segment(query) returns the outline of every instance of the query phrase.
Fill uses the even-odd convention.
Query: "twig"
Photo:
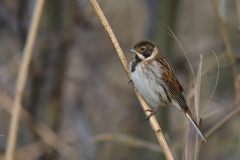
[[[226,28],[226,27],[222,18],[219,11],[217,2],[216,0],[212,0],[212,3],[218,19],[219,21],[222,34],[224,42],[226,48],[226,52],[229,62],[231,66],[232,77],[233,79],[235,92],[239,110],[240,110],[240,93],[239,84],[237,76],[237,70],[235,66],[234,67],[234,62],[235,60],[233,55],[232,50],[229,39],[228,34]]]
[[[35,119],[34,118],[28,111],[21,106],[20,119],[22,121],[28,126],[32,128],[42,139],[44,142],[53,148],[60,151],[58,152],[64,157],[72,160],[79,159],[83,160],[79,153],[72,149],[62,141],[61,140],[51,129]],[[13,109],[12,107],[13,101],[11,98],[11,97],[1,90],[0,91],[0,97],[3,97],[4,99],[5,100],[1,100],[1,107],[3,107],[7,112],[12,113]]]
[[[232,103],[224,107],[219,108],[211,112],[207,113],[206,114],[202,116],[202,119],[206,120],[207,119],[216,116],[214,115],[218,115],[227,110],[230,110],[228,109],[235,105],[237,104],[237,103],[236,99],[235,101],[231,102]]]
[[[194,86],[196,82],[195,77],[195,76],[192,66],[188,57],[181,44],[175,35],[170,28],[169,26],[168,28],[171,33],[170,35],[177,41],[185,56],[186,57],[192,72],[194,80]]]
[[[219,61],[217,56],[215,52],[213,51],[212,51],[216,58],[218,66],[218,72],[216,81],[215,86],[210,98],[209,99],[206,105],[202,111],[200,116],[200,118],[207,107],[211,100],[216,90],[217,84],[218,84],[219,72]]]
[[[96,143],[97,142],[107,141],[110,140],[114,140],[116,141],[132,147],[140,148],[144,148],[152,150],[157,152],[161,152],[162,154],[162,150],[160,146],[151,142],[149,142],[145,140],[140,139],[132,136],[120,134],[106,133],[104,134],[100,134],[95,136],[91,138],[91,141]]]
[[[226,118],[221,119],[221,121],[220,121],[210,129],[206,132],[205,137],[206,135],[206,139],[208,137],[222,125],[228,120],[232,117],[239,112],[239,108],[237,108],[234,110],[225,117]]]
[[[125,57],[114,34],[108,22],[100,8],[96,0],[89,0],[99,19],[110,38],[122,63],[123,66],[128,77],[130,80],[130,75],[128,69],[129,69],[126,58]],[[160,127],[155,117],[153,115],[149,121],[155,133],[162,148],[167,160],[172,160],[173,158],[173,157],[168,146]],[[141,104],[144,111],[152,109],[150,107],[142,97],[133,84],[133,87],[138,98]],[[150,112],[145,112],[146,115],[150,114],[148,113]]]
[[[19,118],[21,109],[21,105],[22,95],[24,88],[28,72],[28,70],[32,53],[33,46],[34,44],[40,18],[42,12],[44,1],[45,0],[38,0],[36,3],[33,16],[31,22],[30,30],[28,35],[26,44],[24,50],[19,73],[17,79],[15,94],[15,97],[13,105],[13,114],[12,114],[10,126],[8,139],[7,146],[7,150],[5,156],[5,160],[13,160],[14,158],[14,152],[16,144],[17,139],[18,125]]]

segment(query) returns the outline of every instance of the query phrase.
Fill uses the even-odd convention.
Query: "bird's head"
[[[161,58],[161,55],[163,55],[159,49],[153,42],[148,40],[144,40],[139,42],[131,49],[128,51],[134,54],[142,61],[147,62],[145,61],[150,61]]]

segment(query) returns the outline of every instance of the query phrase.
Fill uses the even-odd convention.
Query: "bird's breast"
[[[162,66],[160,66],[157,62],[153,61],[151,63],[145,62],[147,63],[141,63],[134,66],[134,70],[132,70],[132,61],[130,64],[130,74],[133,82],[136,87],[140,93],[148,103],[150,106],[154,107],[158,107],[159,105],[164,106],[168,104],[168,95],[165,82],[162,79],[162,75],[163,71]]]

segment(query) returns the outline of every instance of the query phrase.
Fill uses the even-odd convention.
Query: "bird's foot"
[[[152,111],[153,110],[145,110],[150,112],[152,113],[148,115],[146,119],[147,122],[156,112],[157,112],[160,107],[160,105],[156,110]]]
[[[150,112],[152,113],[148,115],[146,119],[147,122],[157,111],[158,110],[153,111],[151,110],[145,110]]]
[[[128,83],[129,86],[129,83],[133,82],[132,81],[131,79]]]

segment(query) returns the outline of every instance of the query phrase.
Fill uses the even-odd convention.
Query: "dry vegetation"
[[[215,1],[178,1],[170,0],[166,2],[155,0],[146,1],[134,0],[130,1],[118,0],[97,0],[106,18],[105,20],[95,0],[55,0],[49,1],[39,0],[35,1],[25,0],[21,1],[3,0],[0,4],[0,87],[0,133],[1,159],[10,160],[14,159],[25,160],[39,159],[43,160],[64,159],[114,160],[127,159],[131,160],[156,159],[181,159],[204,159],[237,160],[240,156],[239,148],[240,140],[240,120],[239,116],[240,100],[239,78],[240,46],[239,32],[240,16],[240,1]],[[133,91],[134,86],[127,85],[128,81],[125,71],[129,77],[127,64],[132,56],[126,52],[138,41],[144,39],[151,39],[162,49],[171,62],[178,78],[186,92],[186,98],[191,110],[200,121],[207,139],[207,143],[196,140],[197,135],[184,116],[173,107],[165,107],[160,109],[156,115],[156,119],[152,118],[149,123],[145,121],[145,115],[143,111],[149,107],[137,92],[138,101]],[[173,30],[193,65],[193,70],[197,73],[195,86],[193,80],[191,71],[181,48],[175,39],[168,35],[167,25]],[[219,59],[219,81],[215,94],[201,116],[201,112],[205,107],[214,89],[218,72],[218,64],[211,50],[214,50]],[[203,53],[203,60],[198,56]],[[44,6],[41,12],[41,2]],[[122,63],[118,59],[116,51]],[[107,33],[103,29],[102,23]]]

